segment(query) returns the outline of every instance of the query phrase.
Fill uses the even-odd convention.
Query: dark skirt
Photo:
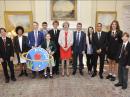
[[[107,57],[108,58],[112,60],[117,60],[117,53],[116,52],[112,53],[114,52],[108,52]]]

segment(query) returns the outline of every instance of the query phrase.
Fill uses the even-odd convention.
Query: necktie
[[[125,44],[123,44],[121,50],[120,57],[118,58],[121,58],[123,53],[125,49]]]
[[[99,41],[101,37],[101,33],[99,31],[98,35]]]
[[[35,46],[37,46],[37,39],[38,35],[37,37],[37,32],[33,32],[35,33]]]
[[[55,30],[55,36],[57,34],[57,30]]]
[[[115,32],[113,32],[113,36],[115,37]]]
[[[113,34],[114,35],[115,35],[114,31]]]
[[[76,41],[77,39],[77,43],[79,46],[79,33],[78,31],[77,37]]]
[[[3,39],[4,44],[4,48],[6,48],[6,39]]]

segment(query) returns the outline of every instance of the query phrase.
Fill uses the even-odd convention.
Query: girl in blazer
[[[29,50],[28,41],[27,37],[25,36],[23,36],[24,30],[25,29],[21,26],[17,26],[15,30],[16,30],[17,35],[18,36],[14,37],[14,48],[17,56],[18,62],[19,65],[20,63],[20,67],[21,73],[19,75],[20,77],[24,75],[27,76],[28,76],[26,68],[26,60],[25,60],[22,58],[21,57],[22,53],[24,53],[28,51]]]
[[[63,77],[65,72],[64,68],[64,64],[65,62],[63,61],[66,61],[67,66],[66,64],[66,72],[68,77],[69,75],[69,61],[72,56],[72,49],[71,48],[73,44],[73,32],[69,30],[69,23],[68,22],[64,22],[63,25],[63,30],[60,31],[58,42],[60,46],[60,56],[62,63],[62,75]]]
[[[50,58],[48,66],[50,70],[50,74],[47,74],[47,67],[44,72],[44,77],[47,78],[48,78],[49,75],[50,78],[54,78],[53,77],[52,69],[55,65],[53,56],[56,51],[56,46],[54,42],[52,40],[51,42],[51,37],[49,33],[47,33],[45,37],[45,41],[42,43],[41,47],[45,49],[46,51],[47,49],[48,54],[49,52]]]
[[[108,45],[107,54],[109,65],[109,73],[107,77],[106,78],[106,79],[110,79],[111,81],[115,81],[116,77],[116,66],[117,66],[116,62],[118,51],[120,47],[121,42],[122,44],[122,38],[121,40],[122,34],[122,30],[121,32],[120,27],[118,21],[115,20],[111,23],[110,30],[108,33]]]

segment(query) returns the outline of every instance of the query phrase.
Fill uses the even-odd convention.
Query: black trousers
[[[54,74],[55,73],[58,73],[59,72],[59,68],[60,56],[59,52],[57,52],[54,54],[54,58],[55,66],[53,69]]]
[[[104,64],[105,57],[105,53],[97,54],[96,52],[94,55],[94,65],[93,70],[94,68],[94,73],[98,72],[97,71],[97,65],[98,57],[101,59],[99,60],[100,62],[99,74],[103,74]]]
[[[7,66],[8,66],[10,70],[11,78],[15,78],[14,71],[14,65],[12,61],[8,60],[3,62],[2,61],[2,65],[4,73],[5,79],[9,79],[10,78],[8,72]]]
[[[88,71],[90,71],[91,73],[93,66],[94,68],[94,55],[92,54],[86,54],[87,60],[87,65]]]
[[[76,71],[77,69],[77,61],[79,57],[79,68],[80,72],[84,67],[83,62],[83,54],[82,53],[74,52],[73,55],[73,70]]]
[[[120,83],[124,86],[127,87],[128,79],[128,69],[124,66],[122,66],[124,65],[119,62],[118,70],[118,74],[119,82]]]

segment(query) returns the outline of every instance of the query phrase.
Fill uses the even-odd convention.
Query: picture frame
[[[4,12],[5,20],[5,26],[8,32],[15,32],[16,25],[17,26],[23,26],[25,31],[26,32],[27,32],[31,31],[32,27],[33,19],[32,12],[30,11],[6,11]]]
[[[72,21],[77,20],[77,0],[52,0],[50,1],[51,13],[50,11],[51,15],[51,20],[67,20]]]
[[[102,30],[106,32],[108,32],[110,29],[111,22],[114,20],[116,20],[117,16],[117,12],[113,11],[97,11],[96,14],[96,21],[95,28],[97,23],[102,23],[102,28],[103,26]]]

